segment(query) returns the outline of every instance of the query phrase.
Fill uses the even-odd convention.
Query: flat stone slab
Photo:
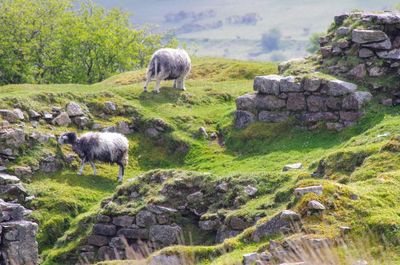
[[[323,188],[320,184],[319,186],[313,186],[298,188],[295,189],[294,194],[297,197],[301,197],[306,194],[309,193],[314,193],[320,196],[323,192]]]
[[[20,179],[15,176],[4,173],[0,173],[0,185],[15,184],[16,184],[20,183]]]
[[[288,171],[301,169],[303,167],[302,163],[295,163],[293,164],[289,164],[284,166],[283,169],[284,172]]]

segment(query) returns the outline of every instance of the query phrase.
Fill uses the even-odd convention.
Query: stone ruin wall
[[[310,77],[298,78],[291,76],[286,77],[274,75],[256,77],[254,81],[254,87],[255,93],[251,93],[241,96],[236,99],[235,128],[244,128],[256,121],[271,123],[285,122],[291,119],[296,119],[301,124],[310,129],[314,129],[322,125],[329,129],[338,131],[352,124],[360,118],[363,114],[362,107],[373,98],[370,92],[357,91],[357,85],[339,80],[331,80],[315,77]]]

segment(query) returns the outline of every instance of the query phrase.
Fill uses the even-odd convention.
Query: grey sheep
[[[80,157],[82,164],[78,174],[81,175],[83,171],[85,164],[89,162],[92,167],[95,175],[96,175],[96,168],[94,162],[99,161],[112,164],[117,163],[119,166],[118,182],[122,182],[125,169],[128,163],[128,159],[129,143],[126,137],[119,133],[99,132],[92,132],[86,133],[79,137],[73,131],[60,136],[58,140],[59,144],[67,144],[72,145],[72,150]]]
[[[160,93],[160,85],[161,81],[166,80],[174,80],[174,84],[173,87],[178,89],[185,90],[185,86],[184,82],[191,69],[191,60],[187,52],[183,49],[179,49],[163,48],[165,49],[160,49],[154,53],[149,64],[147,72],[147,78],[146,82],[144,86],[144,91],[147,92],[148,85],[152,79],[156,79],[156,85],[153,92]]]

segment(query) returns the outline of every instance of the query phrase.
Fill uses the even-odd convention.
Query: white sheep
[[[128,163],[128,159],[129,143],[126,137],[119,133],[99,132],[91,132],[83,134],[82,136],[78,138],[77,134],[73,132],[69,132],[60,136],[58,140],[59,144],[71,144],[74,152],[78,154],[82,162],[82,164],[78,174],[81,175],[83,171],[84,167],[87,162],[92,166],[95,176],[96,174],[96,167],[94,163],[95,161],[99,161],[113,164],[115,163],[119,165],[118,181],[122,183],[125,169]]]
[[[185,86],[184,82],[186,77],[189,73],[191,69],[191,60],[187,52],[183,49],[179,49],[163,48],[165,49],[160,49],[154,53],[149,64],[147,72],[147,78],[146,82],[144,86],[144,91],[147,92],[148,85],[153,78],[156,80],[156,84],[154,92],[159,93],[160,91],[160,85],[161,81],[166,80],[174,80],[174,84],[173,87],[178,89],[185,90]]]

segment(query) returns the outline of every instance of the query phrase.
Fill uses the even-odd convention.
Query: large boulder
[[[74,102],[70,102],[66,107],[66,111],[69,117],[74,118],[72,117],[83,116],[84,114],[84,113],[81,107],[78,103]]]
[[[372,94],[368,92],[358,91],[344,98],[343,103],[343,108],[347,110],[358,110],[360,109],[366,104],[370,101],[372,100]]]
[[[357,90],[357,85],[347,82],[339,80],[330,80],[328,83],[328,95],[331,96],[342,96],[347,95],[353,93]]]
[[[278,95],[280,92],[280,82],[283,78],[282,76],[276,75],[270,75],[266,76],[258,76],[255,78],[253,86],[254,90],[261,94]]]
[[[13,222],[8,222],[0,224],[2,228],[3,237],[2,238],[3,240],[1,249],[2,259],[5,265],[22,265],[29,264],[34,265],[38,264],[38,245],[36,241],[36,235],[38,228],[37,224],[32,222],[26,221],[15,221]]]
[[[61,112],[57,117],[53,119],[52,123],[55,125],[62,126],[66,127],[70,125],[72,122],[70,118],[70,117],[67,112]]]
[[[246,111],[237,110],[235,113],[234,124],[235,124],[235,128],[240,129],[247,127],[249,125],[255,121],[256,119],[255,115],[253,113]]]
[[[363,44],[377,42],[381,42],[389,39],[385,32],[378,30],[368,30],[358,29],[354,29],[352,32],[352,41],[359,44]]]
[[[155,225],[150,227],[149,236],[151,241],[158,243],[159,243],[163,246],[169,246],[178,243],[178,238],[180,238],[182,231],[182,230],[179,226],[163,225]]]
[[[11,110],[4,109],[0,109],[0,116],[5,120],[11,123],[16,123],[20,121],[21,121],[21,119],[19,115],[15,111]]]

